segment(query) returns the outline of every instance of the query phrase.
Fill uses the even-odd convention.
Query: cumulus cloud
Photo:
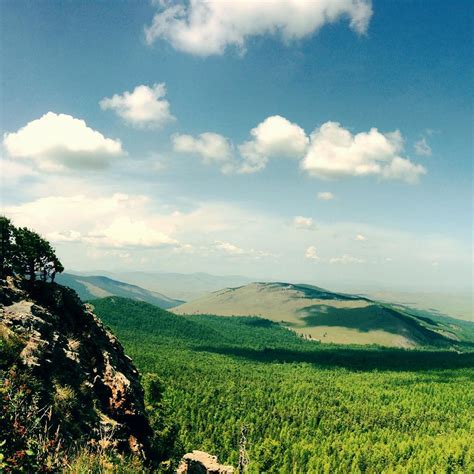
[[[270,158],[291,158],[298,159],[305,151],[308,145],[308,138],[302,128],[296,124],[278,115],[274,115],[267,118],[249,132],[253,138],[239,146],[239,151],[244,161],[239,170],[242,173],[251,173],[259,171],[264,168]]]
[[[426,170],[423,166],[415,163],[403,156],[404,142],[400,132],[383,133],[372,127],[368,132],[353,134],[336,122],[327,122],[313,131],[309,138],[300,126],[277,114],[267,118],[250,131],[251,139],[239,145],[237,156],[230,141],[224,136],[209,132],[203,133],[196,137],[189,135],[173,135],[172,140],[174,149],[179,152],[200,154],[205,164],[218,163],[224,173],[250,174],[263,170],[271,159],[282,158],[300,160],[300,167],[311,176],[326,179],[334,179],[350,176],[379,176],[386,179],[400,180],[412,184],[416,183]],[[334,195],[329,192],[321,192],[317,195],[320,200],[334,200]]]
[[[132,217],[118,217],[109,224],[105,226],[100,226],[95,232],[91,232],[85,239],[87,242],[96,243],[107,246],[118,247],[159,247],[165,245],[175,245],[179,242],[153,227],[150,223],[142,220],[138,220]]]
[[[122,95],[116,94],[109,98],[104,98],[98,103],[103,110],[112,110],[129,125],[136,128],[142,128],[157,129],[162,127],[175,119],[170,111],[170,103],[164,98],[166,94],[166,87],[164,83],[159,83],[150,87],[145,85],[139,85],[131,92],[125,91]]]
[[[149,201],[145,196],[133,196],[125,194],[117,193],[110,196],[93,197],[84,195],[66,196],[54,196],[42,198],[19,205],[6,207],[5,212],[18,225],[23,225],[33,228],[55,243],[76,242],[81,242],[98,246],[117,248],[134,247],[158,247],[166,245],[178,245],[177,241],[166,234],[163,228],[163,224],[146,209]]]
[[[0,158],[0,173],[2,177],[2,181],[9,182],[16,182],[26,177],[30,177],[35,176],[38,174],[36,170],[24,163],[19,162],[15,160],[10,159]]]
[[[296,216],[293,221],[293,225],[295,228],[302,229],[306,229],[310,230],[315,228],[315,225],[313,219],[309,217],[300,216]]]
[[[370,131],[353,134],[336,122],[326,122],[320,127],[314,130],[310,137],[311,142],[307,152],[301,163],[301,167],[312,176],[320,178],[337,178],[347,176],[359,176],[378,175],[388,179],[398,179],[410,183],[416,183],[421,175],[427,172],[423,166],[414,164],[409,160],[400,156],[403,151],[403,139],[399,131],[383,134],[373,127]]]
[[[4,134],[3,144],[9,156],[13,158],[31,159],[39,169],[46,171],[61,171],[65,169],[97,169],[106,166],[110,160],[124,154],[120,141],[104,137],[101,133],[87,126],[86,122],[65,114],[57,114],[53,112],[49,112],[40,118],[30,122],[16,132]]]
[[[364,259],[359,258],[345,254],[344,255],[330,258],[329,261],[330,264],[358,264],[365,263]]]
[[[319,192],[317,195],[318,199],[321,200],[327,201],[332,200],[335,198],[334,194],[330,192]]]
[[[201,156],[205,164],[219,164],[223,173],[233,173],[248,174],[257,172],[265,168],[269,160],[275,158],[283,158],[298,159],[303,155],[308,145],[308,139],[303,129],[285,118],[280,116],[270,116],[250,131],[251,139],[241,144],[238,148],[240,159],[236,157],[231,142],[225,137],[216,133],[209,132],[203,133],[195,137],[185,134],[172,136],[172,144],[175,151],[183,153],[194,153]]]
[[[311,246],[306,249],[305,256],[307,259],[314,260],[320,260],[320,258],[317,254],[317,250],[315,246]]]
[[[422,137],[421,139],[416,142],[415,141],[414,147],[416,154],[422,156],[430,156],[432,155],[432,151],[431,147],[428,143],[426,137]]]
[[[360,35],[366,33],[372,14],[371,0],[324,0],[301,2],[289,0],[257,1],[253,2],[241,1],[227,1],[219,0],[211,2],[200,0],[173,2],[161,0],[159,12],[155,14],[151,25],[145,28],[146,41],[150,44],[159,39],[169,42],[175,49],[195,55],[206,56],[224,53],[227,47],[232,46],[243,52],[248,38],[255,36],[271,35],[280,38],[286,43],[312,36],[326,24],[333,23],[342,19],[348,19],[350,28]]]
[[[399,157],[395,157],[390,163],[390,164],[383,168],[382,173],[382,177],[389,179],[401,180],[406,182],[410,184],[416,184],[419,180],[420,176],[426,173],[426,169],[421,165],[412,163],[410,160],[403,158]]]
[[[233,152],[231,143],[224,137],[216,133],[206,132],[195,137],[185,134],[177,134],[172,136],[172,141],[173,149],[178,152],[183,153],[198,154],[202,159],[203,163],[208,164],[216,164],[220,165],[223,172],[228,172],[232,170]]]

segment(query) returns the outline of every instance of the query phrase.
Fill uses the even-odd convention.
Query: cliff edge
[[[83,305],[74,290],[53,283],[35,282],[13,277],[0,280],[0,368],[2,407],[7,423],[2,423],[1,434],[11,449],[1,449],[11,457],[23,457],[32,450],[21,445],[22,437],[36,428],[29,425],[38,419],[54,434],[52,442],[61,443],[63,447],[80,443],[84,445],[99,445],[105,443],[123,453],[135,454],[144,459],[149,458],[152,432],[145,412],[144,397],[137,370],[117,339],[106,329],[88,305]],[[22,461],[15,458],[12,463]]]

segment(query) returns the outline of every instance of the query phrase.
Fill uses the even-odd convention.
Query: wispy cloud
[[[317,198],[320,200],[327,201],[335,199],[335,197],[333,193],[329,192],[325,191],[327,192],[320,192],[317,194]]]
[[[345,254],[344,255],[330,258],[329,261],[330,264],[341,264],[345,265],[352,264],[358,264],[365,263],[365,259],[360,258]]]
[[[300,216],[296,216],[293,220],[293,226],[298,229],[301,229],[312,230],[316,228],[315,224],[312,218],[308,217]]]
[[[426,137],[422,137],[421,139],[416,142],[415,141],[414,147],[416,154],[422,156],[431,156],[432,154],[432,149],[430,145],[429,145]]]

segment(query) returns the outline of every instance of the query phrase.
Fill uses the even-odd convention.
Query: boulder
[[[224,465],[220,464],[217,457],[202,451],[195,450],[190,453],[185,454],[182,459],[177,471],[177,474],[234,474],[235,470],[232,466]]]

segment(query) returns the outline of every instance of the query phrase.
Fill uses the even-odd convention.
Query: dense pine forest
[[[218,455],[222,462],[238,465],[239,448],[245,448],[249,461],[248,472],[296,473],[307,472],[474,472],[474,461],[472,408],[474,404],[474,353],[466,343],[453,350],[410,350],[324,345],[305,340],[275,323],[257,318],[198,316],[177,316],[148,304],[115,297],[93,301],[95,311],[120,339],[143,374],[156,373],[166,386],[164,403],[178,427],[180,450],[201,449]],[[242,445],[241,430],[246,430],[246,444]]]

